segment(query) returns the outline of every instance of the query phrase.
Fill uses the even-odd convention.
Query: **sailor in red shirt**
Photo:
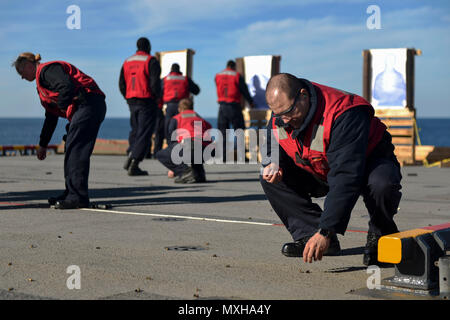
[[[124,168],[130,176],[148,175],[148,172],[140,169],[138,165],[143,160],[150,150],[151,137],[155,129],[157,119],[158,107],[158,101],[161,95],[160,84],[160,78],[161,68],[158,60],[150,54],[151,48],[150,41],[146,38],[138,38],[137,45],[137,53],[126,59],[121,70],[119,81],[119,89],[126,100],[130,110],[130,118],[131,130],[129,136],[129,147],[127,151],[128,157],[124,164]]]
[[[230,125],[235,129],[245,129],[245,125],[241,105],[241,94],[248,101],[250,108],[254,108],[254,103],[244,79],[236,70],[236,64],[233,60],[229,60],[225,69],[216,74],[215,79],[219,106],[218,119],[218,129],[222,133],[222,137],[226,137],[226,129],[229,129]],[[223,139],[223,155],[225,160],[226,150],[225,151],[226,144],[226,139]]]
[[[65,191],[60,196],[49,198],[49,203],[59,209],[68,209],[88,207],[89,203],[88,188],[88,182],[90,159],[101,123],[104,119],[106,111],[105,96],[93,79],[69,63],[62,61],[53,61],[45,63],[40,63],[41,58],[39,54],[23,53],[17,59],[14,64],[18,73],[25,79],[29,81],[36,81],[37,89],[42,105],[46,109],[44,125],[41,132],[37,156],[39,160],[45,160],[47,151],[47,146],[57,125],[59,116],[68,119],[70,123],[66,126],[67,132],[65,139],[65,156],[64,163]]]
[[[386,126],[375,116],[373,107],[360,96],[298,78],[290,74],[284,73],[272,77],[267,85],[266,100],[272,112],[272,117],[268,124],[268,146],[273,138],[279,142],[279,159],[270,159],[271,155],[263,161],[264,169],[260,180],[264,191],[271,205],[295,240],[282,246],[282,254],[291,257],[302,257],[305,262],[321,259],[323,255],[335,255],[340,253],[340,247],[336,234],[344,235],[354,206],[360,195],[362,195],[370,217],[368,234],[363,259],[365,265],[377,264],[377,243],[380,236],[399,231],[393,219],[401,198],[401,177],[400,166],[395,156],[390,134],[386,130]],[[323,210],[310,199],[326,196]]]
[[[203,138],[206,131],[212,128],[211,124],[199,116],[193,109],[193,103],[191,99],[186,98],[179,101],[179,113],[171,119],[169,130],[171,137],[176,138],[174,141],[169,140],[169,146],[156,154],[156,158],[167,168],[173,172],[176,177],[175,183],[185,183],[206,182],[205,171],[203,165],[203,150],[210,142]],[[190,162],[191,166],[189,168],[188,163],[175,164],[172,158],[172,152],[176,146],[180,146],[182,143],[188,145],[191,149],[191,158]],[[200,163],[195,163],[194,151],[201,151],[202,153]],[[194,146],[195,142],[202,147],[197,150]],[[178,156],[183,157],[183,148]]]

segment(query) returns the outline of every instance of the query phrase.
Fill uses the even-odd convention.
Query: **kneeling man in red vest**
[[[188,98],[180,100],[178,109],[179,113],[173,117],[170,121],[168,129],[170,139],[168,147],[156,153],[155,157],[167,168],[173,172],[175,176],[175,183],[188,183],[205,182],[206,178],[203,163],[203,150],[211,141],[204,141],[203,136],[206,131],[212,128],[211,124],[199,116],[193,109],[193,101]],[[186,151],[190,152],[190,155],[185,153]]]
[[[264,168],[260,180],[264,191],[271,205],[295,241],[282,246],[282,254],[289,257],[302,257],[306,263],[321,259],[323,255],[339,255],[340,247],[336,234],[344,235],[350,220],[350,215],[360,195],[362,196],[369,215],[369,226],[363,261],[365,265],[377,264],[377,244],[380,237],[387,234],[399,232],[393,218],[397,211],[401,195],[401,177],[400,166],[394,153],[391,135],[387,132],[386,127],[374,114],[374,109],[369,102],[357,95],[319,84],[286,73],[276,75],[270,79],[266,91],[266,100],[273,114],[268,124],[268,141],[275,138],[280,146],[278,159],[271,159],[271,155],[263,161]],[[323,209],[310,199],[326,196]]]

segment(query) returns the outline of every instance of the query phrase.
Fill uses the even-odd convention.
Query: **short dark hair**
[[[193,102],[191,98],[184,98],[179,101],[179,109],[183,111],[186,110],[193,110]]]
[[[149,53],[151,50],[151,45],[149,39],[144,37],[142,37],[137,40],[137,48],[139,51],[143,51]]]
[[[227,67],[230,68],[234,69],[236,66],[236,65],[235,61],[231,60],[230,59],[227,63]]]
[[[180,67],[178,63],[173,63],[171,67],[171,71],[174,72],[180,72]]]

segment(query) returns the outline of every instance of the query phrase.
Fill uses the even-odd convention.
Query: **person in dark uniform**
[[[161,99],[159,104],[158,102],[158,108],[156,114],[156,119],[154,135],[154,144],[153,155],[152,152],[152,143],[153,145],[152,137],[150,140],[149,149],[146,158],[151,158],[160,150],[161,150],[164,143],[165,136],[164,121],[165,120],[164,115],[162,108],[163,107]]]
[[[158,152],[155,156],[163,165],[174,173],[175,179],[174,183],[185,183],[206,182],[206,177],[203,162],[203,150],[210,142],[205,140],[203,136],[207,130],[212,128],[210,123],[199,116],[193,109],[193,101],[189,98],[185,98],[179,101],[179,113],[172,118],[169,125],[169,132],[171,137],[176,138],[174,141],[170,140],[168,147]],[[190,160],[191,166],[184,162],[180,164],[176,164],[172,157],[173,150],[181,144],[186,144],[191,150],[191,158]],[[200,160],[195,161],[194,151],[202,152]],[[184,147],[179,153],[180,157],[183,157],[183,152],[185,149]],[[198,144],[199,148],[195,148],[195,144]]]
[[[22,53],[13,64],[22,78],[31,81],[36,80],[37,89],[42,105],[46,110],[45,119],[40,136],[39,146],[37,150],[37,156],[39,160],[45,160],[47,151],[47,146],[55,130],[59,116],[69,120],[65,142],[64,174],[65,178],[65,192],[59,196],[50,198],[49,203],[59,209],[69,209],[89,207],[88,182],[90,159],[100,126],[105,116],[106,111],[105,96],[93,79],[74,66],[64,61],[53,61],[45,63],[40,63],[41,58],[39,54]]]
[[[178,104],[180,100],[185,98],[189,98],[190,93],[197,95],[200,93],[200,89],[198,85],[189,77],[182,75],[179,64],[173,63],[171,67],[171,72],[165,77],[161,81],[161,86],[163,94],[163,103],[166,104],[165,117],[164,123],[165,137],[169,143],[170,137],[168,130],[170,121],[172,117],[178,114]]]
[[[226,150],[226,129],[229,129],[230,125],[235,129],[245,129],[245,125],[241,105],[241,94],[253,109],[254,103],[244,79],[236,70],[236,64],[233,60],[229,60],[224,70],[216,74],[215,79],[219,106],[218,119],[218,128],[222,134],[223,138],[223,157],[225,160]]]
[[[133,176],[148,175],[148,172],[140,169],[139,164],[146,156],[150,150],[151,137],[154,132],[157,118],[158,106],[157,102],[161,94],[160,81],[161,68],[158,60],[150,54],[151,48],[150,41],[146,38],[139,38],[137,42],[137,52],[133,55],[125,60],[120,73],[119,84],[119,89],[129,105],[131,130],[129,136],[129,147],[127,151],[128,156],[123,168],[128,171],[128,175]]]
[[[385,126],[374,114],[374,108],[360,96],[298,78],[290,74],[284,73],[272,77],[267,85],[266,100],[273,114],[268,124],[268,146],[273,138],[279,142],[279,160],[268,152],[268,158],[263,161],[264,168],[260,180],[264,191],[271,205],[295,241],[282,246],[282,252],[285,256],[302,257],[305,262],[321,259],[323,255],[339,255],[340,247],[336,234],[344,235],[349,222],[351,213],[359,196],[362,195],[370,217],[368,236],[363,258],[364,265],[380,264],[377,260],[377,240],[383,235],[399,232],[392,216],[396,214],[401,197],[401,177],[400,166],[394,154],[392,139]],[[312,202],[311,197],[322,197],[326,196],[323,210],[316,204]]]

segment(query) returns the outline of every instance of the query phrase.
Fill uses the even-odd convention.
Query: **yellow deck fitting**
[[[402,242],[409,238],[414,238],[421,235],[428,233],[432,233],[434,230],[418,229],[414,229],[410,230],[404,231],[397,233],[383,236],[379,239],[378,246],[378,261],[382,262],[387,263],[397,264],[401,262],[402,258]]]
[[[439,259],[443,257],[450,248],[450,223],[444,223],[444,224],[414,229],[383,236],[378,240],[378,261],[385,263],[390,263],[394,264],[395,270],[395,275],[383,281],[389,285],[396,287],[423,290],[430,292],[439,286],[439,272],[445,273],[444,278],[448,278],[447,272],[444,267],[440,270],[436,264]],[[445,294],[447,289],[443,288]]]

